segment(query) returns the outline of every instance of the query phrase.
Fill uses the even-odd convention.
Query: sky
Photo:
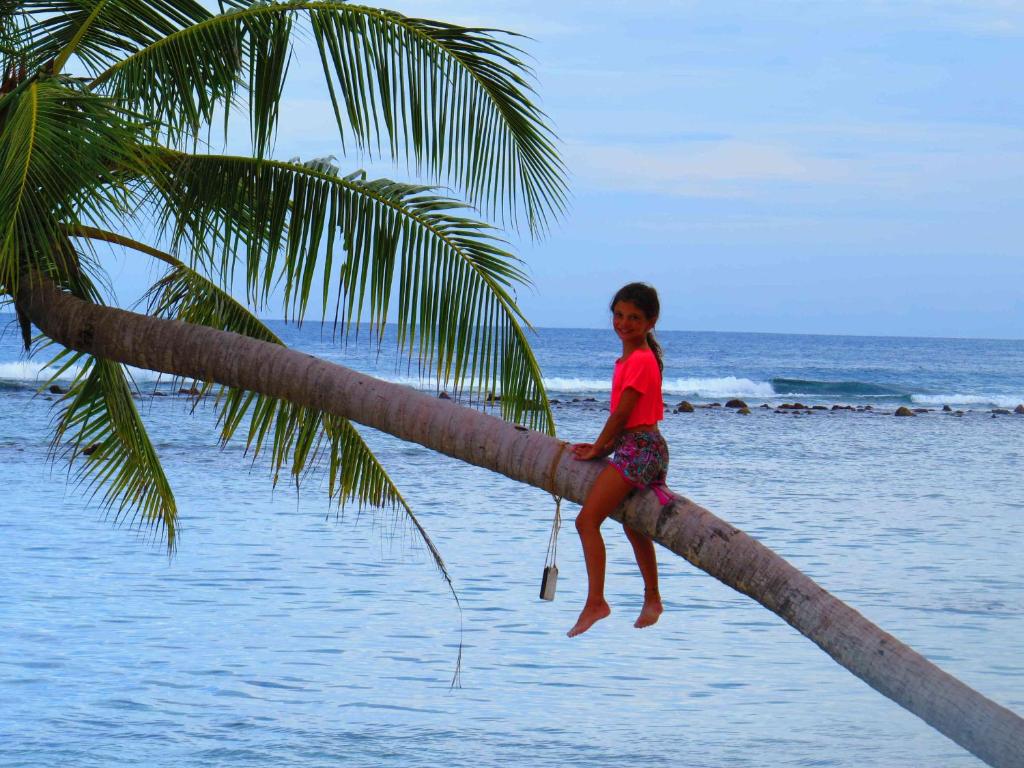
[[[533,284],[517,292],[520,304],[535,327],[602,327],[608,324],[607,300],[624,281],[646,280],[662,294],[662,329],[878,335],[1024,338],[1024,88],[1024,3],[1016,0],[805,2],[638,2],[400,0],[386,6],[406,14],[516,31],[530,37],[521,42],[535,70],[537,101],[550,118],[569,172],[570,206],[544,240],[512,236],[515,252],[523,258]],[[342,154],[317,60],[297,49],[275,153],[278,157],[339,155],[343,171],[372,165],[363,157]],[[411,179],[396,167],[385,175]]]

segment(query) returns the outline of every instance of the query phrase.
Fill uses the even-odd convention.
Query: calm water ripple
[[[585,571],[571,524],[562,532],[558,600],[547,604],[535,599],[554,504],[546,494],[369,431],[368,436],[448,561],[463,607],[462,620],[442,580],[408,529],[387,515],[335,513],[315,479],[298,496],[284,484],[272,491],[262,465],[252,466],[239,447],[216,449],[209,408],[189,419],[187,402],[173,397],[140,400],[176,492],[183,522],[179,553],[170,561],[150,534],[112,524],[68,485],[65,465],[45,465],[52,402],[16,386],[0,392],[0,575],[0,766],[325,766],[568,766],[975,766],[979,762],[847,673],[780,620],[666,552],[660,555],[666,613],[658,627],[638,633],[631,625],[642,591],[628,541],[608,524],[610,618],[576,641],[564,638],[585,594]],[[930,412],[912,420],[846,412],[791,416],[757,408],[747,418],[719,408],[669,416],[663,426],[673,453],[669,484],[754,535],[873,620],[988,696],[1024,712],[1024,561],[1019,554],[1024,535],[1024,417],[990,417],[980,406],[960,419]],[[666,334],[674,379],[695,378],[708,389],[726,380],[870,381],[923,396],[1012,397],[1024,387],[1024,344],[906,340],[866,342],[731,334]],[[539,347],[548,377],[573,378],[580,390],[556,393],[564,401],[590,392],[599,402],[556,405],[560,434],[567,439],[592,439],[603,421],[606,395],[596,389],[607,336],[547,331]],[[462,689],[449,689],[460,642],[463,646]],[[938,349],[956,364],[929,364]],[[300,337],[306,350],[321,351],[318,340]]]

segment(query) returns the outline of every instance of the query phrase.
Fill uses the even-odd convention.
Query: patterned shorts
[[[626,481],[638,488],[644,488],[654,486],[664,486],[668,467],[669,454],[667,445],[659,430],[624,432],[616,441],[610,463],[616,468]]]

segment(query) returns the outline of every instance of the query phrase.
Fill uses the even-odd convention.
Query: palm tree
[[[474,208],[538,235],[564,207],[564,172],[543,114],[530,102],[527,71],[506,34],[465,28],[341,2],[225,0],[216,14],[194,0],[0,0],[0,306],[13,298],[28,345],[29,326],[18,295],[27,286],[48,283],[101,307],[107,281],[95,256],[95,244],[104,241],[167,264],[169,270],[147,293],[150,314],[281,343],[256,314],[281,294],[285,316],[300,322],[313,307],[351,330],[365,320],[380,341],[390,312],[397,316],[399,345],[426,372],[473,395],[502,390],[502,415],[553,432],[551,415],[513,291],[525,276],[492,227],[474,217]],[[177,520],[173,494],[134,405],[127,371],[111,358],[72,346],[55,361],[57,372],[78,371],[56,426],[55,445],[70,445],[70,459],[89,449],[80,473],[107,505],[163,532],[173,550]],[[248,448],[271,451],[275,475],[286,465],[297,482],[310,464],[327,459],[332,497],[405,511],[443,569],[443,563],[403,497],[349,420],[234,387],[220,387],[217,400],[223,442],[246,423]],[[315,42],[341,142],[370,154],[400,160],[463,192],[468,203],[443,196],[429,187],[342,173],[329,159],[281,161],[270,157],[295,36],[299,30]],[[215,122],[226,132],[238,122],[247,127],[252,151],[240,157],[202,151]],[[247,302],[235,301],[229,290],[235,280],[242,282]],[[205,394],[215,383],[200,377]]]
[[[594,462],[572,461],[564,443],[542,432],[512,424],[467,407],[375,379],[267,341],[210,328],[101,307],[72,296],[51,283],[23,287],[18,295],[26,314],[53,340],[103,357],[184,377],[211,379],[333,417],[348,418],[580,503],[601,468]],[[627,501],[612,517],[649,536],[729,586],[753,598],[812,640],[842,666],[994,767],[1024,767],[1024,719],[973,690],[866,619],[766,547],[688,499],[680,497],[662,508],[650,491]]]
[[[503,36],[336,2],[229,2],[217,16],[189,1],[41,0],[14,5],[0,0],[0,44],[5,66],[0,98],[0,289],[23,319],[66,348],[57,365],[82,369],[63,402],[56,433],[109,504],[163,530],[174,546],[174,497],[132,402],[126,363],[218,386],[221,438],[226,441],[244,423],[252,450],[270,449],[276,471],[288,464],[294,476],[326,454],[333,496],[409,510],[406,502],[361,440],[353,422],[371,426],[580,502],[600,467],[571,461],[556,438],[541,381],[511,292],[524,276],[487,225],[464,216],[463,205],[422,187],[338,173],[327,161],[283,162],[270,158],[293,25],[305,23],[317,45],[340,134],[363,149],[405,159],[459,189],[481,210],[538,233],[562,210],[565,192],[561,167],[542,114],[528,102],[524,68]],[[648,493],[628,502],[614,515],[778,614],[859,677],[994,766],[1024,766],[1024,720],[959,682],[839,601],[767,548],[685,498],[660,508]],[[390,310],[396,310],[400,345],[425,371],[464,386],[472,395],[500,389],[503,420],[361,375],[287,348],[254,316],[281,284],[286,315],[301,320],[310,304],[328,313],[333,281],[339,285],[337,315],[348,329],[366,318],[379,339]],[[150,291],[147,315],[102,305],[102,277],[89,243],[110,242],[166,263],[170,270]],[[244,158],[199,153],[199,137],[215,118],[231,121],[247,116],[253,152]],[[227,291],[235,274],[243,275],[248,306]],[[158,223],[159,245],[144,242],[151,221]],[[83,67],[83,78],[62,73],[71,60]]]

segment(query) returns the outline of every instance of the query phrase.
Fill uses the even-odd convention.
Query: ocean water
[[[338,516],[316,476],[297,493],[286,481],[273,490],[266,469],[236,446],[216,447],[212,409],[192,404],[147,372],[136,372],[140,407],[176,493],[182,522],[179,549],[171,560],[147,532],[114,523],[71,482],[67,464],[48,460],[54,400],[36,392],[44,357],[23,358],[9,316],[0,319],[0,625],[0,766],[153,766],[510,766],[975,766],[980,762],[848,673],[778,618],[662,549],[659,554],[666,614],[651,630],[632,629],[643,588],[624,535],[607,523],[609,618],[578,639],[565,638],[585,595],[585,573],[568,503],[560,543],[558,596],[552,604],[536,599],[554,504],[545,493],[370,431],[367,435],[447,560],[463,611],[403,521],[350,508]],[[670,485],[757,537],[877,623],[964,681],[1006,706],[1024,713],[1024,417],[990,412],[1024,402],[1024,342],[665,332],[667,401],[704,405],[742,396],[754,410],[748,417],[720,407],[667,415],[663,427],[672,452]],[[535,342],[562,438],[592,439],[605,419],[616,340],[609,330],[541,330]],[[317,326],[278,327],[291,345],[397,381],[437,387],[397,360],[387,339],[379,353],[364,337],[344,349]],[[761,406],[797,401],[810,405],[850,404],[862,410],[786,414]],[[888,415],[898,405],[933,409],[912,419]],[[461,688],[449,687],[462,642]]]

